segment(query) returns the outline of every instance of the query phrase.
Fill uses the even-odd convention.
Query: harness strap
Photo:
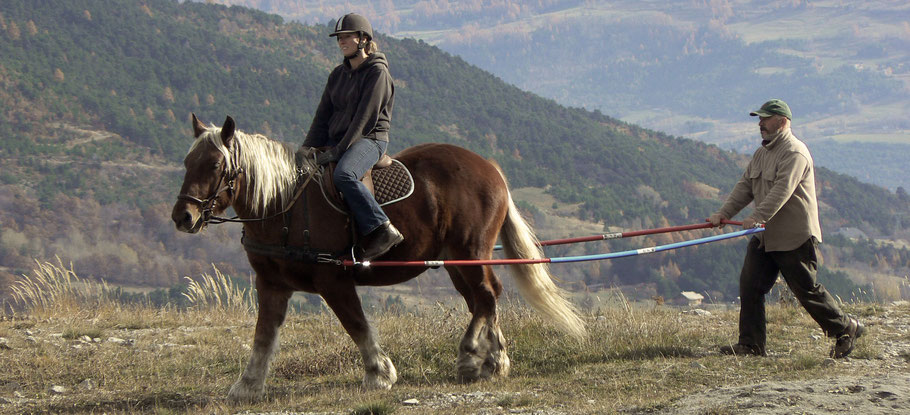
[[[282,258],[309,264],[327,264],[342,265],[341,253],[322,252],[306,248],[291,246],[286,246],[272,245],[260,243],[247,238],[244,234],[240,240],[246,252],[261,255]]]
[[[306,200],[304,200],[301,207],[303,215],[304,220],[303,241],[304,246],[302,247],[306,250],[310,250],[310,230],[309,232],[310,225],[310,221],[308,205]],[[301,196],[304,199],[306,199],[306,193]]]

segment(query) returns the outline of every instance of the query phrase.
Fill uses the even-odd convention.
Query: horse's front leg
[[[256,400],[262,397],[271,359],[278,347],[278,339],[279,329],[286,317],[288,302],[293,292],[285,289],[272,289],[259,282],[262,278],[257,278],[257,284],[259,311],[251,357],[240,379],[232,385],[228,395],[229,399],[237,401],[249,401]]]
[[[354,285],[349,282],[335,281],[336,285],[319,291],[328,305],[334,312],[344,328],[360,350],[364,362],[365,374],[363,380],[363,387],[370,389],[389,389],[397,380],[397,372],[392,362],[382,349],[374,331],[367,320]]]

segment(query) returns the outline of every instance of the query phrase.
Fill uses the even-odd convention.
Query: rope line
[[[611,253],[564,257],[531,259],[500,259],[480,260],[476,259],[454,260],[399,261],[381,261],[355,262],[351,260],[344,260],[341,265],[348,266],[359,265],[367,267],[416,266],[430,267],[449,266],[511,265],[522,264],[555,263],[566,263],[612,259],[666,251],[691,246],[740,237],[764,231],[764,227],[759,227],[686,241],[645,248]],[[643,234],[648,231],[636,231],[636,233]],[[699,223],[698,227],[705,227]]]
[[[590,236],[548,240],[539,242],[539,246],[547,246],[596,241],[617,239],[656,234],[710,228],[714,225],[707,223],[668,227],[636,231],[618,232]],[[741,226],[743,222],[723,220],[722,223],[727,224]],[[496,245],[493,250],[502,250],[502,245]]]
[[[754,228],[743,230],[686,241],[646,248],[611,253],[568,257],[554,258],[549,262],[556,263],[565,263],[586,261],[611,259],[666,251],[691,246],[744,236],[764,231],[764,228]]]

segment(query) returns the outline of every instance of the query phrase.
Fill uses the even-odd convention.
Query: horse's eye
[[[220,161],[216,161],[213,165],[213,169],[216,170],[222,167],[222,162]]]

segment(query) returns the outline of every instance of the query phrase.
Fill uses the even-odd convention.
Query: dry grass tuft
[[[200,282],[189,277],[184,277],[189,283],[188,291],[184,295],[195,308],[216,311],[229,314],[242,313],[251,313],[256,311],[256,300],[253,288],[241,288],[225,275],[213,264],[214,275],[202,274]]]
[[[74,273],[72,262],[68,269],[57,256],[57,265],[49,262],[35,261],[37,267],[33,270],[31,275],[25,275],[11,285],[12,297],[17,304],[24,307],[32,313],[56,313],[62,310],[72,310],[83,309],[87,306],[97,307],[109,304],[105,295],[108,287],[105,283],[98,283],[82,280]]]

